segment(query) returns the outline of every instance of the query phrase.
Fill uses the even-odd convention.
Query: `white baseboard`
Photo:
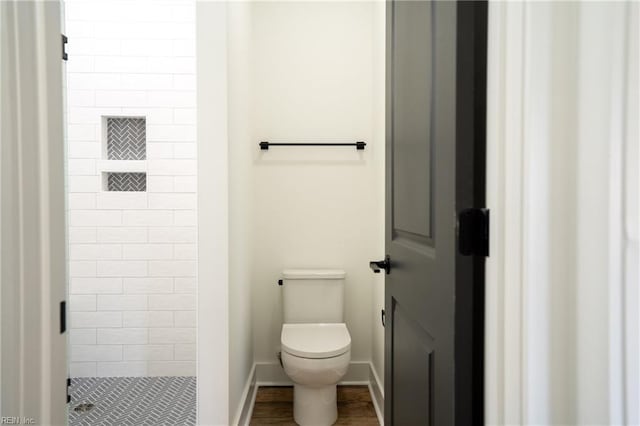
[[[384,425],[384,389],[381,381],[375,369],[371,363],[369,366],[369,372],[370,376],[369,387],[372,398],[372,400],[380,425]]]
[[[255,402],[257,389],[258,387],[256,383],[256,364],[254,363],[248,378],[244,389],[232,424],[238,426],[248,426],[251,418]]]
[[[259,386],[292,386],[293,382],[288,377],[279,363],[256,363],[256,381]],[[347,372],[342,381],[337,384],[341,385],[364,385],[369,383],[369,362],[351,362]]]
[[[241,398],[236,414],[233,425],[244,426],[248,426],[250,422],[255,403],[256,395],[259,386],[292,386],[293,382],[288,377],[282,368],[279,363],[254,363]],[[383,424],[384,393],[378,375],[370,362],[351,362],[347,373],[344,378],[338,385],[367,385],[369,389],[376,414],[381,425]]]

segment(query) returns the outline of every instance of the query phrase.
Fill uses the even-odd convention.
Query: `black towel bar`
[[[352,143],[277,143],[265,141],[259,142],[260,150],[268,150],[270,146],[355,146],[357,150],[364,150],[366,145],[365,141],[359,141]]]

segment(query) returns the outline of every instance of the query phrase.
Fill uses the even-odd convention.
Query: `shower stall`
[[[66,72],[68,254],[69,286],[68,290],[70,399],[69,410],[70,424],[196,424],[196,393],[197,221],[195,1],[106,1],[88,2],[69,0],[65,1],[65,34],[68,38]]]

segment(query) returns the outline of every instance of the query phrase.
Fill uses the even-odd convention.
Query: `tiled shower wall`
[[[67,70],[68,174],[70,285],[70,369],[72,377],[97,376],[195,375],[196,303],[196,236],[195,5],[194,1],[82,1],[66,0],[66,33],[69,37]],[[146,159],[138,161],[108,160],[105,137],[107,117],[146,118]],[[146,190],[135,192],[110,191],[105,179],[108,172],[127,172],[146,173]]]

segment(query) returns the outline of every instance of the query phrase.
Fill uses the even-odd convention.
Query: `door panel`
[[[413,234],[427,238],[431,236],[431,135],[432,68],[433,62],[432,27],[422,23],[431,22],[433,5],[429,2],[406,2],[397,4],[395,11],[396,32],[394,37],[393,58],[396,70],[393,77],[394,115],[393,140],[397,149],[393,158],[393,166],[396,171],[393,182],[394,196],[393,225],[396,231],[405,232],[409,238]],[[413,44],[413,40],[423,40],[418,49]],[[395,208],[409,205],[413,205],[413,209]]]
[[[385,423],[389,425],[445,425],[482,423],[482,389],[483,259],[461,257],[456,250],[456,213],[463,208],[484,206],[484,129],[486,94],[486,2],[389,1],[387,5],[387,93],[386,249],[391,261],[391,271],[385,283],[385,307],[387,314],[385,333]]]
[[[393,386],[395,391],[402,393],[411,392],[412,398],[394,398],[393,412],[396,413],[395,422],[402,425],[433,425],[433,403],[431,399],[433,386],[434,340],[419,324],[415,323],[409,314],[397,304],[393,302],[393,324],[394,346],[393,351],[397,354],[396,365],[397,374],[393,376],[394,381]],[[421,401],[419,405],[414,404],[416,400]],[[405,368],[407,371],[397,371]]]

